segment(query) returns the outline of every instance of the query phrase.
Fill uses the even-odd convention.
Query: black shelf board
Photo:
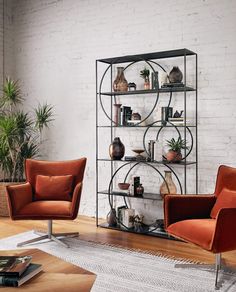
[[[99,94],[106,96],[113,96],[130,95],[135,95],[148,94],[161,93],[178,92],[190,91],[194,91],[196,90],[192,87],[186,86],[187,87],[182,86],[184,87],[169,87],[161,88],[157,91],[156,89],[144,90],[125,91],[107,92],[102,92]]]
[[[161,201],[162,199],[161,195],[160,194],[152,193],[144,193],[142,197],[135,197],[127,194],[127,193],[120,191],[121,192],[117,191],[115,191],[111,193],[111,195],[116,196],[124,197],[129,198],[141,199],[154,200]],[[109,195],[109,194],[108,190],[102,190],[104,191],[99,191],[98,194],[102,194]]]
[[[115,128],[147,128],[151,126],[153,128],[162,128],[160,127],[167,128],[174,128],[174,126],[170,125],[163,126],[161,125],[146,125],[144,126],[140,125],[136,125],[124,126],[120,125],[120,126],[101,125],[96,127],[101,128],[112,128],[110,127]],[[197,126],[195,125],[190,125],[186,124],[186,127],[188,127],[194,128]],[[185,126],[183,125],[175,125],[175,127],[182,127],[184,128]]]
[[[109,229],[120,231],[128,232],[131,233],[147,235],[152,236],[168,239],[172,240],[181,241],[171,236],[166,232],[162,229],[159,229],[159,228],[154,231],[144,232],[137,232],[132,229],[129,229],[117,227],[112,227],[108,225],[109,224],[105,222],[98,225],[99,227]]]
[[[115,162],[129,163],[128,162],[136,163],[138,162],[142,163],[141,162],[152,164],[156,164],[169,165],[174,165],[178,166],[178,165],[182,166],[187,165],[192,165],[197,163],[194,161],[187,161],[185,162],[184,160],[180,162],[176,163],[177,162],[170,162],[161,160],[157,161],[144,161],[136,160],[132,161],[126,160],[112,160],[108,158],[100,158],[96,160],[100,161]]]
[[[185,49],[180,49],[165,51],[156,52],[143,54],[131,55],[116,57],[111,58],[99,59],[97,61],[109,64],[114,64],[130,62],[139,61],[146,61],[150,60],[168,58],[179,57],[183,57],[184,55],[188,56],[197,54],[188,49],[184,48]]]

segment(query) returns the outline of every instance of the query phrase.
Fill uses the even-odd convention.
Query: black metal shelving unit
[[[162,200],[160,194],[156,193],[144,193],[142,197],[134,197],[123,192],[113,192],[113,180],[115,176],[124,166],[128,165],[130,170],[126,173],[125,182],[131,170],[138,165],[143,164],[154,170],[164,179],[164,178],[158,167],[163,166],[170,170],[175,177],[179,185],[180,193],[185,194],[187,189],[187,167],[195,167],[195,193],[198,194],[198,121],[197,113],[198,109],[197,105],[198,93],[198,61],[196,52],[186,49],[173,50],[146,54],[133,55],[111,58],[102,59],[96,60],[96,226],[106,228],[135,233],[134,229],[126,227],[122,224],[118,227],[111,227],[106,223],[99,223],[99,200],[100,196],[107,196],[110,207],[113,208],[113,196],[122,197],[126,206],[128,207],[126,199],[134,199],[152,201],[158,201]],[[185,150],[183,160],[179,163],[171,163],[162,160],[149,162],[143,161],[136,161],[116,160],[114,161],[107,157],[101,157],[98,148],[100,136],[99,129],[106,128],[110,129],[109,134],[111,143],[113,141],[114,131],[122,128],[126,131],[132,131],[132,128],[145,130],[144,136],[144,141],[146,132],[151,128],[158,130],[157,137],[164,128],[174,128],[179,132],[181,128],[183,132],[183,139],[186,140],[187,134],[190,134],[191,140],[191,146],[189,151]],[[183,125],[178,125],[168,124],[164,126],[157,121],[153,123],[144,126],[139,124],[127,126],[118,126],[114,124],[112,107],[116,100],[116,96],[130,96],[137,95],[137,98],[142,95],[146,98],[157,95],[154,105],[149,114],[143,121],[150,117],[154,110],[158,106],[159,94],[165,93],[169,93],[171,97],[167,101],[167,106],[170,106],[172,99],[172,93],[176,92],[183,95],[183,99],[184,121]],[[139,62],[145,62],[154,72],[154,66],[158,65],[158,68],[165,71],[165,67],[156,62],[160,59],[164,59],[167,63],[170,58],[183,58],[183,87],[168,87],[156,89],[144,90],[139,90],[123,92],[113,92],[112,88],[113,82],[112,78],[114,66],[120,64],[124,64],[125,70]],[[110,176],[111,180],[107,182],[107,190],[100,189],[99,182],[99,163],[109,164],[110,168]],[[193,95],[195,103],[195,117],[194,121],[191,125],[187,124],[186,118],[187,108],[187,94]],[[194,58],[195,66],[195,83],[193,87],[186,84],[187,66],[188,57]],[[164,230],[155,224],[151,224],[144,231],[139,233],[165,238],[172,239]],[[106,74],[110,79],[110,91],[103,91],[103,84]],[[184,181],[180,181],[175,170],[176,167],[182,168]],[[108,124],[102,124],[99,120],[99,109],[102,113],[108,120]],[[106,111],[103,102],[103,98],[108,100],[110,107],[109,112]],[[187,158],[193,149],[195,150],[194,159],[190,160]],[[98,67],[103,64],[103,73]],[[191,133],[194,129],[194,135]],[[145,148],[145,141],[143,143]]]

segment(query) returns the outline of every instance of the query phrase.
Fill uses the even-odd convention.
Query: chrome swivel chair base
[[[17,247],[21,247],[28,244],[36,243],[43,240],[48,239],[52,241],[54,241],[63,246],[69,248],[69,245],[59,239],[59,238],[64,237],[78,237],[80,233],[76,232],[66,233],[53,233],[52,230],[52,220],[48,220],[48,228],[47,233],[42,231],[34,231],[35,234],[39,235],[39,237],[29,240],[22,242],[17,244]]]
[[[222,265],[221,258],[221,253],[217,253],[216,255],[215,253],[215,265],[199,264],[176,264],[175,267],[178,268],[199,268],[204,270],[205,269],[210,269],[215,270],[216,274],[215,279],[215,290],[221,289],[220,288],[218,281],[218,278],[219,270],[229,271],[231,272],[235,272],[235,269],[227,267]]]

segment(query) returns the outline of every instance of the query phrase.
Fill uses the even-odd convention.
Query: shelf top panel
[[[113,64],[124,63],[128,62],[139,61],[143,60],[146,61],[155,59],[159,59],[176,57],[180,57],[185,55],[188,56],[193,55],[197,55],[194,52],[185,48],[183,49],[172,50],[166,51],[156,52],[144,54],[131,55],[116,57],[111,58],[99,59],[97,61],[109,64]]]
[[[188,165],[196,164],[196,162],[194,161],[186,161],[186,162],[183,160],[179,162],[169,162],[165,160],[161,160],[157,161],[158,160],[153,161],[149,161],[131,160],[123,160],[125,159],[119,160],[112,160],[108,158],[100,158],[96,160],[101,161],[114,162],[131,163],[137,163],[152,164],[173,165],[177,165],[175,166],[181,165],[179,166]]]
[[[184,128],[185,126],[184,124],[176,124],[172,126],[173,125],[154,125],[146,124],[148,125],[143,126],[145,125],[130,125],[124,126],[120,125],[118,126],[112,125],[114,126],[108,125],[99,125],[96,127],[101,128],[112,128],[110,127],[115,128],[145,128],[145,129],[149,127],[154,128],[171,128],[176,127],[180,128],[178,127]],[[186,123],[186,127],[190,128],[194,128],[197,126],[192,124],[187,124]]]
[[[187,87],[176,87],[160,88],[158,91],[153,89],[149,90],[142,90],[128,91],[122,92],[124,91],[117,92],[119,91],[113,92],[102,92],[99,94],[108,96],[125,95],[133,95],[148,94],[152,94],[156,93],[157,94],[159,90],[159,93],[179,92],[190,91],[195,91],[195,89],[191,87],[185,86]]]

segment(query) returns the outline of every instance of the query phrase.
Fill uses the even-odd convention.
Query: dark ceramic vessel
[[[180,69],[178,68],[180,67],[173,67],[173,68],[169,74],[169,79],[170,83],[181,83],[182,79],[183,79],[183,75]]]
[[[125,151],[125,147],[123,143],[121,141],[119,137],[115,137],[112,143],[109,148],[109,153],[112,160],[121,160],[123,158]]]

